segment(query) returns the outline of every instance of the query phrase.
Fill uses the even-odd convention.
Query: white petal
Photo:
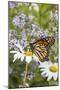
[[[39,70],[41,71],[45,71],[45,69],[43,68],[41,69]]]
[[[16,59],[14,57],[13,61],[14,63]]]
[[[17,57],[18,58],[21,54],[19,52],[15,54],[14,57],[14,58]]]
[[[49,73],[47,80],[48,81],[52,79],[52,75],[50,74]]]
[[[20,44],[19,43],[14,45],[19,48],[21,52],[24,52]]]
[[[19,51],[18,53],[14,55],[14,59],[13,62],[17,59],[21,58],[22,55]]]
[[[49,66],[47,61],[44,61],[46,62],[42,62],[40,65],[40,68],[48,68]]]
[[[47,74],[46,72],[45,77],[48,77],[48,73]]]
[[[45,70],[44,72],[41,73],[42,76],[46,74]]]
[[[22,57],[22,54],[20,52],[17,57],[18,57],[18,59]]]
[[[40,70],[43,72],[45,72],[41,74],[44,74],[45,73],[45,76],[48,76],[49,72],[48,70],[44,69]]]
[[[10,53],[17,53],[19,51],[10,51]]]
[[[39,66],[41,67],[39,68],[48,69],[48,66],[44,64],[43,66],[43,64]]]
[[[21,59],[22,62],[24,60],[24,56],[22,56]]]
[[[53,75],[53,79],[56,81],[58,77],[58,73],[56,73]]]
[[[31,56],[26,56],[26,62],[29,63],[31,62],[32,58]]]
[[[49,68],[52,64],[52,62],[50,61],[44,61],[46,62],[42,62],[40,65],[40,69],[41,68],[49,69]]]
[[[15,53],[13,62],[15,62],[16,58],[17,60],[17,55]]]

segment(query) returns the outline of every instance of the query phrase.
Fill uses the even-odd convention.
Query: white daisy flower
[[[15,51],[11,51],[9,52],[14,54],[14,58],[13,63],[16,59],[20,59],[22,61],[25,59],[26,62],[29,63],[32,61],[32,58],[36,59],[38,62],[38,58],[30,51],[25,52],[22,48],[20,44],[18,43],[14,45],[19,49]]]
[[[52,78],[56,81],[58,77],[58,64],[57,63],[53,63],[50,61],[47,62],[47,61],[43,62],[40,62],[40,67],[39,65],[40,69],[41,73],[42,71],[41,75],[45,78],[46,76],[47,80],[48,81],[52,79]]]

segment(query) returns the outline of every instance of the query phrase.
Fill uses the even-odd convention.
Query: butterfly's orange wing
[[[31,48],[33,53],[42,61],[48,56],[48,52],[50,47],[54,44],[55,39],[52,37],[45,37],[47,38],[43,38],[36,41],[32,43],[30,43]]]

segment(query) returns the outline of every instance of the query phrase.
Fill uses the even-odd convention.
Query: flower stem
[[[26,63],[25,72],[23,83],[24,86],[26,86],[26,81],[27,73],[28,67],[28,63]]]

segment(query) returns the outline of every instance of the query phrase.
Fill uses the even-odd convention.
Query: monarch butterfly
[[[50,36],[43,38],[39,39],[32,43],[30,43],[30,46],[33,53],[42,61],[43,61],[48,57],[48,53],[50,48],[54,43],[55,41],[54,37],[51,37]]]

